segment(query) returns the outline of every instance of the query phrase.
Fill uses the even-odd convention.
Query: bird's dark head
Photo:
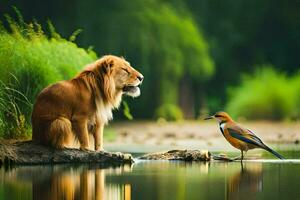
[[[229,121],[233,121],[231,117],[226,112],[220,111],[215,114],[211,116],[205,118],[204,120],[215,119],[220,123],[229,122]]]

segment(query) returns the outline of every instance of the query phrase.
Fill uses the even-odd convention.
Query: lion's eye
[[[129,76],[130,72],[127,70],[129,69],[123,68],[121,69],[124,70]]]

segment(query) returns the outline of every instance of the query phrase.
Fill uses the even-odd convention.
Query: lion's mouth
[[[135,92],[138,88],[138,86],[124,86],[123,88],[123,92]]]
[[[128,95],[134,97],[135,97],[140,95],[140,91],[139,87],[140,85],[135,86],[129,85],[123,87],[123,92]]]

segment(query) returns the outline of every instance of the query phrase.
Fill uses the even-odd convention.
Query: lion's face
[[[114,83],[116,91],[122,91],[124,95],[125,94],[134,97],[136,97],[140,95],[140,90],[139,86],[140,86],[143,80],[143,75],[136,70],[132,67],[131,67],[129,62],[128,62],[123,58],[118,57],[114,56],[110,56],[106,59],[108,59],[109,65],[110,66],[109,73]]]

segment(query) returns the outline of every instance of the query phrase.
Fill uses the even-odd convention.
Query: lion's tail
[[[69,119],[62,117],[60,117],[51,122],[49,129],[48,135],[51,145],[56,148],[61,149],[65,147],[65,145],[69,144],[72,138],[72,127],[71,123]]]

